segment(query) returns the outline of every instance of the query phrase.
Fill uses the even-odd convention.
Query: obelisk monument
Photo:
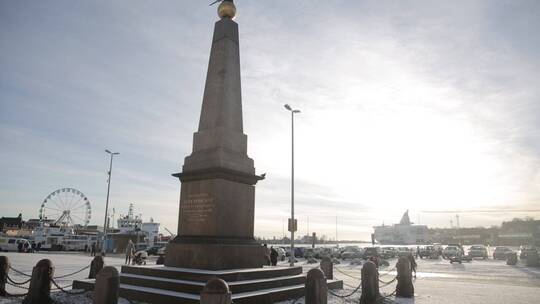
[[[262,178],[256,175],[253,160],[247,156],[247,137],[243,130],[238,24],[233,20],[236,10],[232,0],[225,0],[218,6],[218,14],[221,19],[215,23],[214,32],[206,81],[198,130],[193,136],[193,151],[185,160],[181,173],[173,174],[181,180],[181,190],[178,235],[168,246],[165,261],[165,266],[214,270],[263,267],[264,261],[264,250],[254,239],[254,224],[255,184]]]

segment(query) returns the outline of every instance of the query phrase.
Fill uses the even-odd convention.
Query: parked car
[[[527,259],[527,255],[534,252],[537,252],[537,250],[534,246],[528,245],[521,245],[519,249],[519,258],[522,259]]]
[[[433,246],[429,245],[431,246],[427,246],[421,247],[418,254],[421,259],[424,258],[438,258],[439,254],[438,250]]]
[[[381,255],[381,248],[379,247],[366,247],[363,253],[362,258],[366,260],[370,258],[371,257],[380,257]]]
[[[412,253],[409,249],[408,247],[398,247],[397,250],[397,255],[398,257],[405,256],[406,256]]]
[[[493,259],[507,259],[508,254],[509,254],[513,252],[510,248],[502,246],[497,246],[494,251],[493,254]]]
[[[393,247],[382,247],[381,250],[381,257],[385,259],[392,258],[396,257],[397,253],[397,250]]]
[[[276,247],[278,248],[275,248],[278,253],[278,260],[283,261],[285,261],[286,257],[286,251],[285,249],[281,247]]]
[[[461,250],[458,246],[448,245],[450,246],[446,246],[443,250],[443,258],[449,258],[457,256],[462,254]]]
[[[165,246],[158,245],[154,245],[146,249],[146,251],[149,256],[152,255],[159,255],[159,249],[160,249]]]
[[[314,248],[305,248],[303,251],[303,257],[307,259],[310,258],[315,258],[315,252]]]
[[[488,254],[487,249],[484,245],[474,245],[470,247],[468,251],[468,256],[472,258],[480,257],[484,259],[486,259],[488,258]]]
[[[363,256],[363,251],[359,249],[361,248],[355,247],[349,247],[349,248],[341,253],[341,258],[345,260],[345,259],[349,259],[362,258]]]
[[[0,252],[5,251],[13,251],[17,252],[18,251],[19,243],[23,243],[23,248],[25,248],[25,243],[29,245],[26,246],[27,250],[31,248],[31,245],[29,241],[25,239],[21,238],[9,237],[0,237]]]

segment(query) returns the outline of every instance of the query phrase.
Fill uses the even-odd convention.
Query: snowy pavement
[[[414,282],[415,290],[415,299],[402,299],[388,298],[397,303],[410,303],[423,304],[432,303],[451,304],[458,303],[462,304],[475,303],[503,304],[537,303],[540,298],[540,268],[529,268],[520,263],[516,266],[507,266],[504,261],[488,260],[475,260],[461,264],[451,264],[446,260],[417,260],[418,266],[417,278]],[[92,257],[78,253],[52,253],[44,252],[32,254],[12,253],[2,253],[10,259],[12,267],[25,273],[31,273],[33,267],[40,259],[47,258],[51,260],[55,266],[55,277],[75,272],[90,264]],[[359,278],[362,265],[352,265],[347,261],[335,266],[334,277],[344,281],[344,290],[335,292],[341,294],[348,294],[360,284]],[[58,293],[54,293],[58,303],[92,303],[88,295],[72,296],[67,297]],[[396,273],[392,269],[397,260],[391,259],[390,267],[380,268],[381,280],[390,282]],[[343,300],[329,294],[329,303],[358,303],[360,295],[358,292]],[[85,279],[88,275],[88,269],[64,279],[57,280],[60,286],[70,285],[73,279]],[[120,268],[124,261],[122,256],[105,256],[105,265]],[[393,283],[380,289],[383,294],[391,294],[397,285]],[[10,271],[10,276],[14,281],[23,282],[28,278]],[[319,264],[308,264],[302,260],[297,264],[304,267],[305,272]],[[20,303],[20,300],[0,298],[0,304]],[[26,292],[8,285],[8,292],[16,294]],[[295,303],[304,303],[302,298]],[[280,303],[290,303],[293,301],[286,301]],[[124,300],[119,303],[129,303]]]
[[[436,304],[476,304],[480,303],[493,304],[527,304],[540,303],[540,268],[533,268],[527,267],[520,263],[516,266],[506,265],[505,261],[491,260],[475,260],[461,264],[450,264],[448,260],[439,259],[435,260],[417,259],[417,278],[414,282],[415,292],[415,299],[397,299],[393,297],[388,298],[395,303]],[[348,261],[339,265],[335,265],[334,278],[344,281],[344,290],[336,293],[342,295],[350,294],[360,283],[361,265],[351,265]],[[380,272],[382,281],[389,282],[395,277],[396,271],[386,271],[394,269],[397,259],[390,259],[390,267],[381,267]],[[359,303],[360,293],[356,292],[353,296],[343,299],[330,295],[328,303]],[[396,282],[381,288],[382,295],[389,295],[395,290]],[[302,264],[306,273],[310,268],[319,266],[317,264]],[[303,304],[303,298],[295,303]],[[293,301],[284,301],[283,303],[290,303]]]

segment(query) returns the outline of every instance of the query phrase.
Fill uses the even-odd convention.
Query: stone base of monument
[[[299,297],[304,295],[306,276],[302,271],[302,267],[268,267],[260,268],[213,271],[153,265],[149,266],[122,266],[120,278],[120,296],[131,300],[149,303],[200,303],[200,294],[208,280],[215,277],[223,279],[227,282],[232,293],[232,301],[237,304],[248,303],[271,303]],[[90,279],[86,280],[73,281],[73,289],[80,289],[93,290],[95,280]],[[340,289],[344,287],[342,281],[334,280],[328,280],[328,289]]]
[[[263,266],[265,262],[264,256],[265,250],[259,243],[242,245],[234,244],[182,243],[176,243],[172,242],[167,245],[167,253],[175,253],[165,255],[165,266],[173,267],[202,269],[215,270],[219,270],[235,268],[258,268]]]

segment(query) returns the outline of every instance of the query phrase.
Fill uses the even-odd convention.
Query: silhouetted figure
[[[96,254],[96,243],[92,243],[91,248],[91,256],[95,256]]]
[[[409,257],[408,258],[410,262],[411,267],[411,271],[414,272],[414,278],[416,278],[416,272],[417,264],[413,255],[411,254],[407,256]]]
[[[130,265],[132,257],[134,253],[134,245],[132,241],[130,239],[126,247],[125,256],[125,264]]]
[[[265,261],[266,265],[271,265],[270,254],[270,250],[267,246],[267,244],[263,244],[265,257]]]
[[[19,242],[17,246],[18,247],[18,251],[19,253],[23,252],[23,246],[22,242]]]
[[[274,249],[273,246],[270,249],[270,257],[271,265],[276,267],[278,258],[278,254],[277,250]]]

